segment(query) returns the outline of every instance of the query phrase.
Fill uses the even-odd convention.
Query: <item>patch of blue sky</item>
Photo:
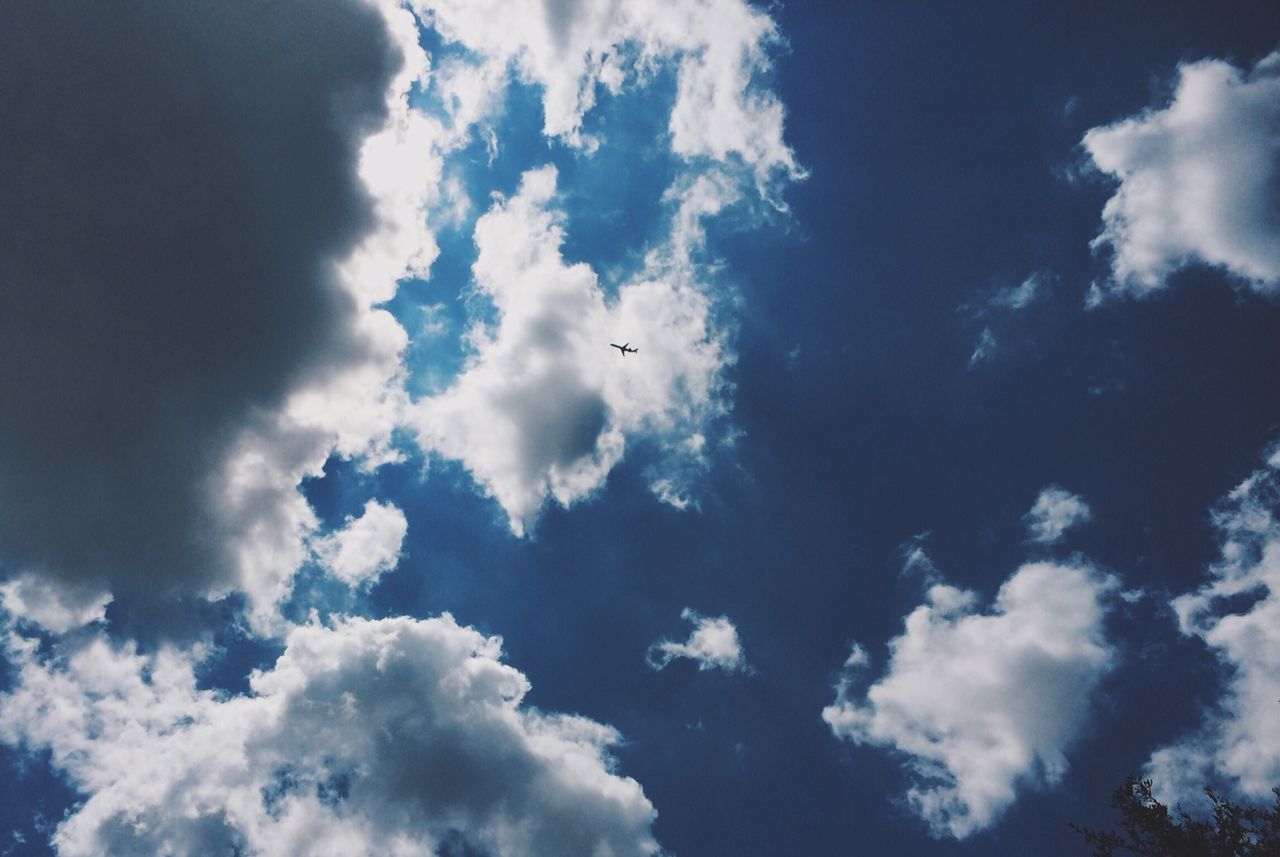
[[[461,464],[433,457],[426,463],[420,458],[383,466],[374,473],[362,472],[354,462],[333,458],[326,464],[323,476],[304,481],[302,490],[328,532],[341,527],[346,517],[359,515],[366,499],[372,495],[401,507],[409,521],[399,566],[383,575],[366,593],[354,594],[314,564],[300,570],[293,593],[282,608],[285,615],[300,621],[313,606],[322,613],[338,610],[376,617],[410,615],[421,618],[449,610],[458,611],[458,618],[466,624],[478,624],[486,613],[472,605],[488,606],[487,599],[470,600],[490,589],[476,584],[497,569],[509,569],[518,564],[513,554],[519,551],[519,541],[510,534],[500,507],[482,494]]]
[[[675,94],[675,76],[670,70],[654,72],[639,86],[633,85],[614,96],[601,88],[595,108],[584,117],[583,133],[600,141],[594,153],[561,153],[553,160],[559,172],[560,203],[569,221],[563,253],[569,261],[587,261],[596,272],[607,294],[615,294],[618,286],[642,267],[645,250],[664,237],[666,222],[673,205],[662,198],[681,170],[682,160],[670,153],[668,121]]]
[[[435,231],[440,252],[427,279],[402,281],[395,297],[384,305],[411,336],[404,356],[408,373],[407,390],[416,399],[441,392],[462,371],[467,355],[461,336],[476,323],[491,324],[498,320],[491,304],[473,291],[471,269],[478,255],[473,236],[474,222],[490,207],[493,194],[513,195],[524,172],[547,162],[553,145],[543,137],[540,89],[511,80],[499,111],[490,119],[500,142],[493,152],[482,135],[475,134],[466,146],[446,158],[445,173],[459,181],[469,203],[468,215],[461,223],[447,224]]]
[[[48,843],[49,836],[68,810],[86,797],[76,792],[52,768],[48,750],[33,751],[27,748],[0,744],[0,782],[16,785],[21,782],[21,794],[14,788],[0,804],[0,853],[9,857],[19,857],[52,853]]]

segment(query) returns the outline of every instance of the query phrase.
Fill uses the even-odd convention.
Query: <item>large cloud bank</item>
[[[1021,567],[1001,585],[990,612],[980,611],[975,593],[937,582],[928,589],[925,603],[906,616],[903,633],[889,642],[890,658],[886,672],[862,692],[855,690],[870,661],[862,647],[855,647],[837,690],[837,700],[821,713],[835,735],[858,744],[891,748],[904,755],[913,782],[905,798],[936,835],[963,838],[994,823],[1015,798],[1019,784],[1058,782],[1067,769],[1066,751],[1085,722],[1094,688],[1113,663],[1113,651],[1103,635],[1104,597],[1115,581],[1078,564],[1033,563]]]
[[[0,424],[0,552],[10,565],[72,587],[110,588],[139,602],[243,590],[262,628],[306,553],[303,541],[316,522],[295,488],[334,451],[385,459],[402,331],[371,303],[405,267],[394,263],[389,283],[356,282],[337,262],[373,255],[366,242],[386,229],[385,205],[361,174],[364,140],[395,121],[389,106],[407,85],[404,40],[372,4],[330,1],[230,8],[177,3],[61,4],[54,10],[25,5],[11,10],[0,38],[6,72],[0,76],[0,185],[0,395],[15,418]]]
[[[708,422],[727,410],[723,370],[732,360],[712,289],[693,260],[702,245],[701,223],[755,188],[778,204],[773,187],[802,173],[782,138],[782,105],[761,81],[778,35],[770,17],[744,1],[566,4],[414,3],[413,14],[395,4],[330,0],[227,11],[173,4],[64,4],[52,13],[16,10],[0,36],[6,71],[0,78],[0,184],[0,394],[17,419],[0,424],[0,558],[7,574],[36,575],[80,598],[105,590],[130,597],[139,618],[163,602],[244,592],[255,631],[282,632],[276,610],[322,532],[298,485],[335,453],[372,467],[404,455],[391,439],[406,424],[430,451],[462,460],[522,533],[548,496],[567,504],[598,489],[631,436],[653,438],[670,464],[653,470],[653,491],[666,502],[687,507],[708,447]],[[505,88],[517,78],[541,87],[548,137],[587,151],[610,142],[581,131],[598,92],[647,87],[664,66],[678,79],[666,144],[684,166],[665,194],[671,228],[617,295],[606,301],[588,268],[559,259],[562,218],[554,211],[554,172],[533,170],[515,198],[497,204],[478,226],[477,286],[501,311],[499,327],[469,334],[482,348],[447,394],[409,409],[402,355],[410,337],[380,305],[394,296],[399,279],[427,276],[438,252],[433,231],[470,204],[446,165],[477,133],[492,134]],[[645,336],[644,357],[624,376],[583,345],[587,322]],[[431,59],[420,46],[419,26],[430,26],[461,53]],[[499,226],[515,228],[519,247],[504,247]],[[474,429],[492,415],[492,431]]]
[[[1172,600],[1182,633],[1200,639],[1213,650],[1224,668],[1224,692],[1197,732],[1153,754],[1146,771],[1172,799],[1194,799],[1206,783],[1222,782],[1240,794],[1261,801],[1270,800],[1271,790],[1280,780],[1280,717],[1276,716],[1280,693],[1280,518],[1280,448],[1274,449],[1265,464],[1233,490],[1213,516],[1222,537],[1221,559],[1210,569],[1211,580],[1200,589]],[[1245,599],[1245,605],[1231,610],[1232,599]]]
[[[1181,65],[1171,103],[1108,126],[1091,129],[1082,142],[1094,165],[1120,182],[1103,211],[1103,228],[1094,245],[1111,248],[1112,280],[1092,298],[1097,300],[1106,292],[1145,295],[1165,286],[1169,275],[1195,261],[1222,268],[1244,281],[1257,293],[1273,294],[1280,290],[1280,175],[1280,51],[1246,71],[1216,59]]]
[[[703,225],[729,207],[764,200],[781,209],[780,188],[803,173],[782,138],[783,107],[767,86],[768,52],[779,39],[772,18],[746,1],[484,3],[283,2],[231,9],[128,1],[110,8],[83,2],[12,11],[0,36],[0,376],[0,398],[18,419],[0,423],[0,596],[15,683],[0,703],[0,740],[43,752],[85,798],[57,828],[61,853],[447,853],[628,855],[654,853],[652,807],[634,782],[613,774],[606,749],[619,736],[599,723],[524,708],[525,678],[499,661],[498,642],[444,619],[294,625],[281,614],[299,569],[312,562],[362,594],[398,564],[411,520],[377,496],[329,533],[300,489],[336,455],[367,471],[421,452],[460,460],[523,534],[549,498],[566,506],[599,490],[625,451],[643,443],[658,452],[646,474],[661,501],[688,507],[729,404],[730,329]],[[478,135],[497,145],[505,90],[518,81],[540,87],[548,142],[584,159],[612,140],[587,119],[597,97],[631,88],[665,99],[664,72],[675,78],[665,146],[672,182],[654,193],[668,220],[636,240],[634,271],[611,271],[607,288],[589,265],[564,257],[565,220],[554,167],[532,168],[507,199],[462,184],[454,161]],[[411,402],[405,357],[411,338],[385,306],[405,279],[426,279],[439,252],[435,230],[464,224],[474,199],[493,199],[475,227],[474,287],[455,299],[489,301],[462,339],[468,362],[441,393]],[[288,641],[284,656],[240,697],[197,689],[204,650],[172,647],[209,629],[183,627],[192,603],[241,594],[249,633]],[[146,654],[100,627],[114,596],[133,629],[161,647]],[[601,352],[612,337],[641,345],[639,359]],[[428,57],[421,28],[433,28],[448,48]],[[326,606],[299,592],[289,614]]]
[[[146,655],[94,635],[49,653],[13,634],[6,647],[18,670],[13,690],[0,697],[0,738],[51,755],[52,762],[87,799],[62,820],[52,839],[61,855],[172,854],[434,855],[443,844],[506,857],[525,855],[651,855],[658,850],[649,830],[656,814],[636,781],[613,774],[607,748],[619,739],[613,729],[583,718],[538,712],[521,704],[529,685],[522,673],[500,661],[501,640],[458,625],[448,615],[432,619],[347,620],[333,625],[295,628],[274,668],[251,676],[252,693],[228,698],[197,688],[190,656],[173,648]]]

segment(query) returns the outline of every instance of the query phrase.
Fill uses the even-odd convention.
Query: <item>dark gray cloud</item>
[[[206,503],[209,480],[241,427],[277,405],[293,384],[361,348],[351,328],[355,306],[332,278],[329,262],[345,254],[372,225],[372,209],[355,172],[360,140],[384,118],[384,91],[401,61],[376,10],[356,1],[47,3],[22,1],[6,5],[0,35],[0,335],[0,555],[8,567],[37,568],[67,579],[100,580],[130,592],[219,585],[229,578]]]

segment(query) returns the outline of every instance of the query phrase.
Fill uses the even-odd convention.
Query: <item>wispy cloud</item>
[[[983,328],[969,358],[968,364],[971,369],[980,363],[988,361],[994,358],[997,348],[997,342],[994,334],[989,326]]]
[[[1052,273],[1037,271],[1029,275],[1018,285],[998,290],[989,300],[989,305],[996,308],[1018,311],[1024,309],[1043,297],[1057,279]]]

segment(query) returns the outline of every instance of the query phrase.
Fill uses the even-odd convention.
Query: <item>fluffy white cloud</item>
[[[978,612],[976,594],[937,582],[928,589],[926,602],[906,616],[903,633],[891,641],[888,671],[860,694],[855,689],[870,662],[864,650],[855,645],[833,703],[821,714],[836,736],[861,744],[892,748],[908,756],[907,768],[915,781],[905,797],[935,834],[962,838],[993,823],[1014,800],[1019,783],[1056,783],[1067,769],[1066,751],[1084,723],[1094,686],[1113,664],[1113,650],[1103,637],[1104,595],[1114,588],[1114,580],[1084,566],[1037,563],[1022,566],[1000,587],[991,612]]]
[[[409,527],[404,513],[392,504],[369,499],[359,517],[348,517],[342,528],[317,540],[313,546],[319,562],[337,578],[351,586],[367,586],[373,584],[384,573],[393,569],[399,563],[403,541]]]
[[[601,142],[581,132],[584,116],[595,104],[600,88],[617,94],[629,78],[645,81],[660,64],[676,65],[677,91],[669,122],[672,151],[687,158],[740,159],[762,183],[773,173],[796,178],[802,174],[783,138],[783,107],[775,95],[754,81],[771,66],[767,50],[781,39],[770,16],[745,0],[673,0],[659,4],[644,0],[516,0],[412,0],[412,7],[450,42],[462,45],[478,57],[479,66],[469,73],[452,72],[441,86],[447,101],[472,117],[481,114],[475,76],[491,80],[513,67],[522,79],[543,87],[544,134],[590,149]]]
[[[659,671],[676,658],[687,658],[697,661],[699,671],[717,668],[730,672],[749,670],[736,628],[726,616],[704,617],[687,607],[681,614],[682,618],[694,624],[694,629],[685,643],[663,640],[651,645],[645,657],[650,666]]]
[[[403,618],[298,627],[289,635],[284,653],[271,670],[252,674],[250,695],[228,697],[196,688],[192,654],[168,648],[146,655],[95,636],[70,650],[41,653],[35,643],[11,635],[7,648],[18,670],[13,689],[0,698],[0,739],[34,750],[48,750],[53,763],[86,798],[58,825],[53,843],[65,857],[111,853],[211,854],[434,855],[441,843],[463,841],[482,852],[509,857],[552,854],[623,857],[658,853],[650,831],[655,812],[636,781],[614,774],[607,750],[619,738],[613,729],[580,717],[544,713],[521,705],[530,684],[521,673],[500,661],[501,640],[458,625],[447,615],[426,621]]]
[[[1213,650],[1225,668],[1225,689],[1197,732],[1154,753],[1145,771],[1172,800],[1196,797],[1205,784],[1223,778],[1242,795],[1262,801],[1269,800],[1271,790],[1280,780],[1280,716],[1276,716],[1280,691],[1280,518],[1280,447],[1270,454],[1267,464],[1234,489],[1213,517],[1222,537],[1221,559],[1211,569],[1212,580],[1197,591],[1175,598],[1172,603],[1183,634],[1200,638]],[[1231,611],[1229,598],[1254,598],[1248,606]]]
[[[1112,281],[1091,292],[1092,303],[1109,293],[1147,294],[1164,286],[1169,275],[1195,260],[1230,271],[1259,293],[1275,293],[1280,287],[1280,218],[1274,205],[1280,176],[1280,52],[1269,55],[1248,72],[1216,59],[1181,65],[1171,104],[1086,133],[1083,146],[1099,169],[1119,180],[1119,187],[1103,209],[1103,228],[1094,245],[1111,247]]]
[[[1029,541],[1045,545],[1056,544],[1063,539],[1067,530],[1091,520],[1093,512],[1081,496],[1070,493],[1061,487],[1051,485],[1041,491],[1032,507],[1023,520],[1027,528]]]
[[[516,534],[525,533],[548,495],[566,506],[596,490],[623,454],[628,434],[643,433],[664,443],[674,459],[702,455],[702,443],[689,443],[724,406],[719,399],[722,368],[731,358],[712,320],[710,301],[690,278],[689,253],[699,240],[698,215],[715,208],[716,191],[697,185],[677,212],[670,242],[652,253],[641,276],[619,287],[616,299],[607,299],[593,271],[584,263],[568,264],[561,256],[564,222],[553,204],[557,173],[549,166],[526,173],[515,197],[497,201],[475,226],[478,257],[472,269],[478,292],[491,301],[498,317],[491,326],[479,325],[469,333],[475,350],[465,370],[445,392],[418,402],[415,417],[422,446],[464,463],[480,485],[502,505]],[[640,349],[638,355],[623,357],[608,345],[629,340]]]
[[[12,617],[37,624],[57,634],[103,619],[107,604],[111,602],[111,595],[91,585],[66,583],[28,572],[18,575],[0,584],[0,608]]]

